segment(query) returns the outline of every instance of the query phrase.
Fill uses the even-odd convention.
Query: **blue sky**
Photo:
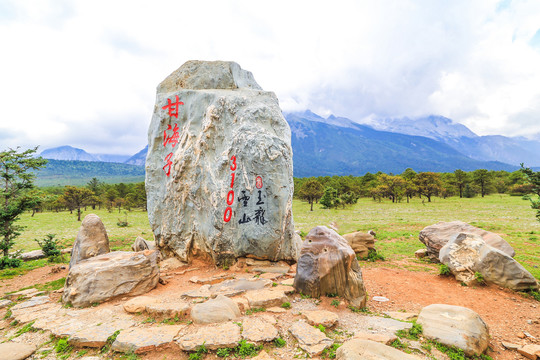
[[[529,135],[540,133],[540,1],[435,0],[327,1],[166,1],[0,0],[0,100],[0,149],[17,146],[27,147],[40,145],[41,149],[62,145],[72,145],[96,153],[133,154],[145,146],[158,83],[187,60],[233,60],[252,73],[263,89],[276,92],[284,111],[309,109],[324,116],[332,114],[363,122],[383,117],[411,117],[432,114],[443,115],[467,126],[478,134]]]

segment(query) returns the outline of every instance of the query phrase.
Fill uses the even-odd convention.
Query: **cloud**
[[[8,35],[0,40],[4,55],[0,59],[0,96],[4,105],[0,109],[0,129],[9,129],[10,136],[3,132],[2,146],[31,146],[41,144],[42,148],[67,144],[95,152],[132,154],[144,147],[154,104],[156,85],[188,59],[236,60],[242,67],[253,72],[260,85],[278,95],[282,108],[287,111],[309,109],[324,115],[334,114],[355,119],[440,114],[462,123],[481,134],[520,135],[540,131],[538,100],[540,95],[540,51],[538,44],[540,5],[537,1],[433,1],[429,0],[379,1],[339,1],[331,5],[326,1],[278,1],[267,3],[248,1],[214,1],[182,2],[167,0],[154,2],[134,1],[25,1],[2,2],[0,32]]]

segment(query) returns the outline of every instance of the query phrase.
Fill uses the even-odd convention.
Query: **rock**
[[[233,348],[237,346],[241,339],[241,333],[239,325],[229,322],[227,323],[210,326],[204,326],[199,328],[192,333],[182,336],[177,342],[181,349],[185,351],[196,351],[199,347],[203,345],[208,349],[213,350],[221,348]]]
[[[35,296],[28,300],[18,304],[12,307],[11,310],[12,312],[18,310],[45,304],[50,302],[50,300],[49,296],[45,295],[43,296]]]
[[[191,311],[191,317],[195,323],[201,324],[205,324],[223,322],[236,319],[241,316],[240,310],[234,301],[222,295],[218,295],[215,299],[211,299],[203,303],[194,305]]]
[[[101,255],[82,261],[71,268],[67,277],[62,298],[63,303],[70,303],[76,307],[83,307],[109,300],[120,295],[128,295],[132,296],[144,294],[156,287],[159,279],[159,269],[157,263],[158,251],[152,250],[134,253],[120,251]]]
[[[287,310],[283,308],[279,307],[271,307],[266,309],[266,311],[270,313],[274,313],[278,314],[287,312]]]
[[[271,266],[272,262],[268,260],[259,260],[251,258],[246,258],[245,264],[248,266],[258,266],[260,267]]]
[[[100,218],[94,214],[88,214],[83,220],[76,239],[72,248],[70,264],[69,263],[70,268],[81,261],[89,258],[108,253],[110,252],[109,241],[106,230]]]
[[[382,360],[380,359],[389,360],[419,360],[419,358],[413,355],[402,352],[392,347],[374,341],[358,339],[354,339],[347,341],[336,350],[336,359],[341,360]]]
[[[251,270],[254,272],[265,273],[282,274],[285,274],[289,271],[290,267],[288,266],[269,266],[265,267],[255,267]]]
[[[189,61],[170,75],[158,86],[155,109],[149,131],[149,144],[146,165],[146,184],[149,220],[158,246],[166,255],[175,255],[183,261],[189,261],[194,250],[212,258],[219,265],[232,265],[235,258],[250,255],[258,259],[279,260],[296,260],[300,244],[295,239],[292,212],[293,179],[290,129],[281,112],[275,94],[261,90],[251,74],[232,62]]]
[[[205,278],[200,278],[196,276],[192,277],[189,281],[197,284],[216,284],[228,279],[232,279],[236,276],[233,274],[220,274],[218,275],[217,275]]]
[[[368,340],[373,341],[387,345],[389,345],[398,338],[397,337],[396,335],[383,334],[373,333],[358,332],[360,333],[355,333],[353,339]]]
[[[156,245],[154,241],[148,241],[143,238],[139,236],[138,235],[136,239],[134,242],[131,247],[131,249],[135,252],[137,252],[147,250],[157,250]]]
[[[310,231],[303,242],[297,266],[297,270],[294,282],[294,287],[298,292],[318,298],[327,294],[336,294],[350,301],[353,306],[364,307],[366,302],[366,294],[361,271],[354,252],[345,239],[332,230],[319,225]]]
[[[416,258],[423,258],[427,256],[428,254],[427,249],[417,249],[414,254]]]
[[[371,299],[374,301],[381,302],[388,302],[389,300],[389,299],[383,296],[375,296]]]
[[[153,297],[145,296],[139,296],[134,298],[133,298],[124,303],[123,308],[126,312],[131,313],[141,313],[145,311],[147,306],[158,301],[158,299]]]
[[[68,342],[77,347],[84,347],[101,348],[107,343],[107,339],[111,336],[118,330],[126,329],[134,325],[136,323],[131,320],[114,320],[112,321],[108,321],[101,323],[94,324],[90,326],[84,326],[69,337]]]
[[[282,284],[280,285],[289,286],[293,286],[294,284],[294,278],[289,278],[291,279],[287,279],[280,282]]]
[[[508,342],[502,341],[501,343],[504,348],[512,350],[516,350],[521,347],[521,345],[515,344]]]
[[[476,273],[480,273],[485,281],[507,288],[517,291],[538,288],[536,280],[524,267],[511,257],[499,250],[489,245],[478,235],[465,233],[460,233],[458,236],[451,240],[440,250],[439,257],[440,262],[447,265],[458,281],[470,284],[476,281]]]
[[[529,344],[524,346],[517,349],[518,352],[522,355],[529,359],[534,360],[536,360],[539,356],[540,358],[540,345],[533,344]]]
[[[272,341],[279,336],[278,330],[269,322],[263,318],[259,317],[248,317],[243,321],[242,328],[242,336],[246,341],[255,343],[260,342],[268,342]]]
[[[249,305],[251,308],[258,307],[262,307],[266,308],[276,306],[281,306],[283,303],[288,301],[288,297],[286,296],[284,292],[279,289],[270,288],[266,289],[249,291],[243,296],[248,300]]]
[[[349,244],[357,256],[364,258],[368,256],[370,250],[375,250],[375,239],[373,235],[367,233],[357,232],[346,234],[342,236]]]
[[[33,251],[32,251],[21,254],[21,258],[23,261],[27,261],[39,259],[44,258],[46,257],[45,253],[41,250],[35,250]]]
[[[168,318],[182,317],[186,315],[189,311],[190,307],[187,303],[180,301],[176,301],[164,302],[167,300],[161,300],[163,301],[150,303],[146,307],[146,312],[151,315],[163,317]]]
[[[418,313],[398,312],[390,311],[386,311],[388,312],[384,312],[384,314],[389,316],[392,318],[402,321],[411,321],[417,318],[418,317]]]
[[[301,320],[296,322],[289,328],[289,332],[295,337],[298,342],[299,347],[306,351],[310,356],[318,355],[322,353],[322,351],[333,344],[334,341],[326,336],[324,333],[303,321]]]
[[[439,262],[439,250],[460,233],[467,233],[479,235],[488,244],[502,251],[511,257],[515,256],[515,252],[511,246],[501,237],[495,233],[489,232],[460,221],[454,221],[450,222],[440,222],[434,225],[425,227],[419,234],[419,240],[426,245],[428,256],[434,261]]]
[[[313,310],[311,311],[304,311],[302,314],[306,319],[310,325],[322,325],[326,328],[330,328],[336,324],[338,320],[338,315],[334,312],[323,310]]]
[[[466,355],[470,356],[482,354],[487,348],[489,344],[489,334],[487,325],[476,312],[464,307],[440,304],[433,304],[423,308],[420,313],[417,322],[423,326],[423,337],[437,341],[445,345],[458,347],[464,351]]]
[[[120,332],[113,344],[111,348],[114,351],[126,353],[142,353],[155,350],[159,347],[166,344],[171,343],[181,330],[187,326],[185,325],[171,325],[173,326],[168,326],[144,328],[131,328]]]
[[[26,359],[34,353],[37,349],[35,345],[26,344],[24,343],[10,342],[0,343],[0,360],[22,360]]]
[[[27,299],[37,295],[40,291],[34,288],[18,291],[10,294],[5,295],[5,297],[11,300],[22,299]]]
[[[13,303],[11,300],[10,300],[4,299],[6,300],[0,300],[0,309],[3,308],[7,307]]]
[[[187,265],[188,264],[183,263],[175,257],[173,257],[163,260],[159,263],[160,269],[163,272],[168,272]]]

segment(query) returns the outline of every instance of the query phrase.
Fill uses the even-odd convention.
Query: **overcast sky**
[[[540,132],[540,1],[459,0],[317,1],[176,1],[0,0],[0,150],[17,146],[27,147],[40,145],[41,149],[63,145],[79,147],[93,153],[133,154],[147,145],[147,132],[153,110],[156,85],[187,60],[233,60],[254,74],[256,80],[264,89],[276,92],[284,111],[309,109],[324,116],[332,114],[347,117],[359,122],[380,117],[411,117],[432,114],[442,115],[464,124],[478,134],[529,135]]]

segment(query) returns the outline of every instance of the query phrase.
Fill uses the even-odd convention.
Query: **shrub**
[[[452,275],[451,274],[450,268],[446,265],[444,264],[440,264],[439,269],[439,275],[446,276]]]
[[[246,340],[241,340],[236,348],[235,353],[236,356],[241,358],[250,357],[257,355],[262,348],[262,345],[258,346],[254,345],[250,343],[246,342]]]
[[[367,261],[374,262],[378,260],[382,261],[386,261],[385,260],[384,256],[378,253],[377,252],[375,249],[369,249],[368,255],[367,256],[363,258],[357,257],[357,260],[362,260]]]
[[[13,258],[6,256],[4,256],[0,258],[0,270],[7,268],[16,268],[21,266],[22,264],[22,260],[17,258]]]
[[[333,301],[332,299],[331,305],[337,308],[339,306],[340,302],[339,300],[335,299]]]
[[[285,309],[290,309],[291,307],[291,306],[290,302],[285,302],[280,306]]]
[[[336,350],[343,344],[335,343],[330,347],[325,349],[321,354],[323,358],[334,359],[336,358]]]
[[[274,342],[275,346],[280,348],[285,346],[286,345],[286,341],[283,338],[279,337],[275,339],[274,338]]]
[[[485,282],[485,280],[483,276],[480,272],[475,272],[475,274],[474,275],[476,280],[479,284],[483,285],[487,284]]]
[[[57,257],[61,255],[61,251],[58,247],[58,239],[55,238],[55,234],[47,234],[44,239],[40,240],[38,239],[34,239],[38,244],[41,248],[46,257],[52,258]]]

